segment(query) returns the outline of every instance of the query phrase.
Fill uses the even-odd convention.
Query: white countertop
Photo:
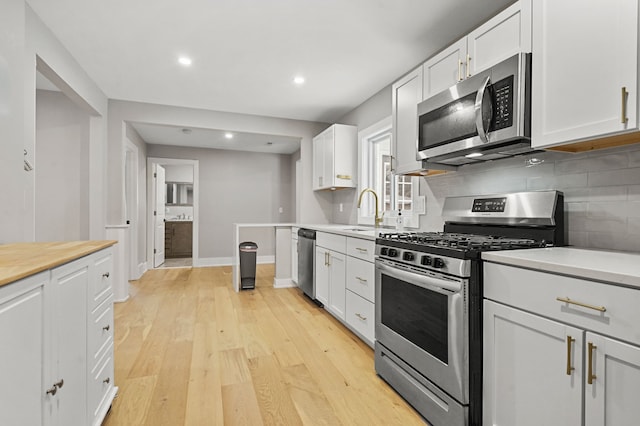
[[[335,234],[375,241],[375,240],[380,232],[390,232],[392,229],[380,228],[374,228],[370,226],[362,225],[329,224],[296,224],[295,227],[310,229],[322,232],[332,233]]]
[[[556,273],[628,286],[640,287],[640,254],[627,252],[622,252],[566,247],[546,248],[488,252],[482,253],[482,258],[488,261],[540,270],[545,272]]]

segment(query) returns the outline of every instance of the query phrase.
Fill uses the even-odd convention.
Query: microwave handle
[[[477,132],[480,138],[484,143],[488,143],[488,132],[484,125],[482,111],[482,106],[487,86],[490,84],[490,76],[487,76],[485,80],[477,92],[475,104],[474,108],[475,112]]]

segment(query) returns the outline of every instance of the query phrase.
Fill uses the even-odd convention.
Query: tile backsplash
[[[556,189],[564,192],[566,226],[568,230],[568,244],[580,247],[640,252],[640,145],[636,145],[575,154],[548,151],[497,161],[464,166],[455,172],[424,178],[421,184],[421,192],[427,198],[427,215],[421,219],[421,229],[442,229],[441,211],[444,198],[449,196],[487,194],[505,192]]]

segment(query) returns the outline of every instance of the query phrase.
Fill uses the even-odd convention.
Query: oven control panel
[[[381,246],[376,246],[376,255],[381,258],[400,263],[412,265],[420,269],[425,269],[437,271],[454,275],[460,277],[468,277],[470,274],[470,261],[467,259],[462,259],[426,253],[409,249]]]

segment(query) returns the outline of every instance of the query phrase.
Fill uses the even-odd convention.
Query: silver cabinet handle
[[[458,82],[462,81],[463,80],[462,75],[462,62],[459,58],[458,63]]]
[[[364,321],[368,320],[367,319],[367,318],[358,313],[356,313],[355,316]]]
[[[365,248],[356,247],[356,251],[357,250],[361,252],[367,252],[369,251]]]
[[[355,278],[361,282],[367,282],[368,280],[364,278],[356,276]]]
[[[597,306],[589,304],[572,300],[568,297],[557,297],[556,300],[558,301],[583,307],[601,312],[606,312],[606,307],[602,306]]]
[[[469,54],[467,52],[466,59],[466,76],[467,78],[471,76],[470,68],[470,64],[471,58]]]

